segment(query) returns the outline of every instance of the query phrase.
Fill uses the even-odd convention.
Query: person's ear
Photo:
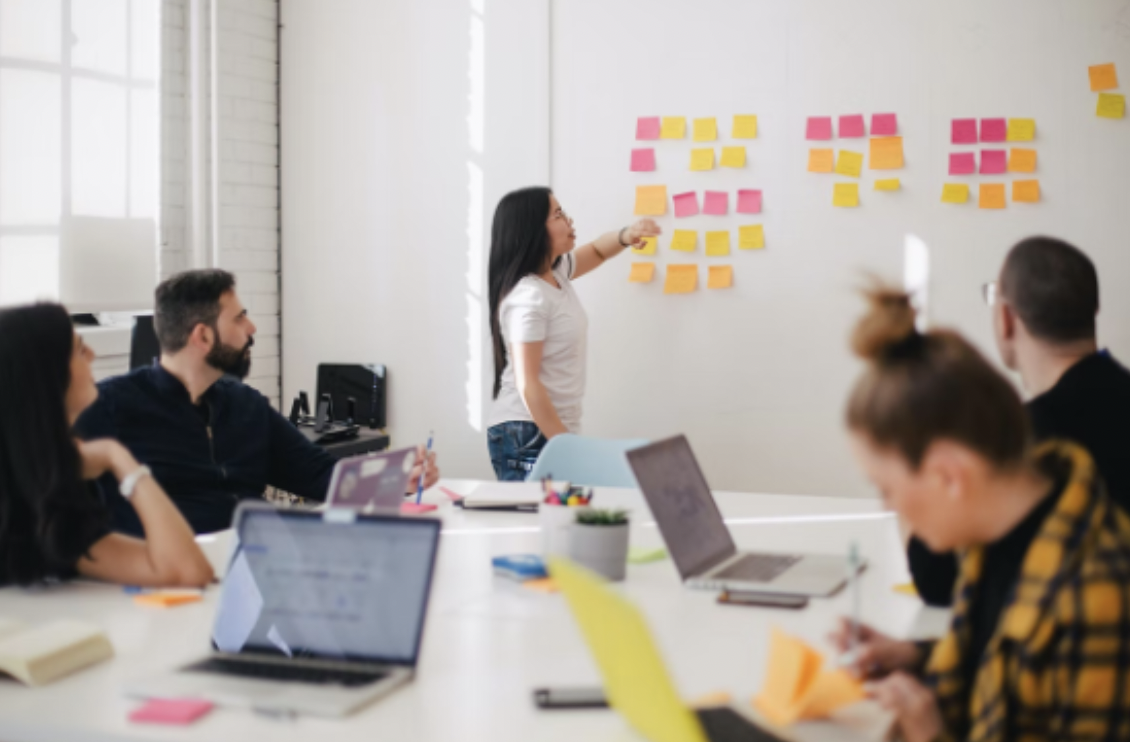
[[[967,503],[971,488],[974,461],[970,451],[953,441],[937,440],[930,445],[923,457],[920,467],[924,475],[930,477],[933,483],[953,505],[957,505]]]
[[[203,323],[198,323],[193,329],[188,341],[188,345],[198,349],[205,353],[209,352],[213,347],[215,339],[215,333],[211,327]]]
[[[1017,333],[1017,328],[1018,318],[1011,306],[1007,302],[998,301],[998,310],[1000,317],[1001,334],[1004,339],[1009,340],[1014,340]]]

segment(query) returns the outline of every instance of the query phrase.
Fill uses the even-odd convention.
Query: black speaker
[[[160,355],[160,347],[155,333],[153,315],[139,315],[135,317],[135,322],[131,333],[130,370],[151,366]]]
[[[386,396],[387,368],[383,365],[341,364],[319,364],[317,372],[317,384],[316,399],[322,399],[323,395],[330,395],[333,421],[345,422],[353,410],[348,398],[356,399],[355,423],[375,429],[386,427]]]

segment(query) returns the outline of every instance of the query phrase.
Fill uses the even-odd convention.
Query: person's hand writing
[[[940,710],[933,692],[918,680],[904,672],[899,671],[893,673],[886,678],[871,685],[867,692],[882,706],[895,714],[896,720],[897,738],[909,742],[932,742],[940,736],[944,726]]]
[[[864,624],[859,624],[859,645],[851,668],[859,678],[880,678],[899,670],[909,670],[916,666],[920,659],[920,648],[911,642],[899,641],[879,632]],[[829,640],[841,654],[850,651],[852,644],[852,631],[850,619],[840,618],[838,628],[829,635]]]
[[[428,489],[436,484],[440,478],[440,473],[435,452],[427,453],[424,446],[419,446],[417,450],[417,462],[410,471],[407,494],[415,496],[421,475],[424,474],[424,488]],[[425,453],[427,457],[426,474],[423,465]]]

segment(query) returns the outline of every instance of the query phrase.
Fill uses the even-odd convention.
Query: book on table
[[[0,619],[0,671],[30,686],[44,685],[93,664],[100,662],[113,656],[113,648],[106,634],[97,626],[79,621],[67,619],[36,626],[9,619]]]

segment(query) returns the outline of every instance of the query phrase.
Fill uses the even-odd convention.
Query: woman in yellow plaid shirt
[[[935,644],[902,643],[862,626],[855,658],[860,673],[875,680],[871,694],[896,715],[899,734],[908,742],[1038,740],[1130,740],[1130,519],[1109,500],[1086,450],[1064,441],[1033,448],[1022,403],[1012,386],[963,338],[949,331],[917,332],[909,297],[897,291],[874,289],[868,295],[871,307],[853,334],[853,349],[869,363],[848,401],[847,420],[855,455],[886,501],[934,551],[959,550],[961,561],[952,624],[947,635]],[[844,650],[851,644],[845,622],[832,639]]]

